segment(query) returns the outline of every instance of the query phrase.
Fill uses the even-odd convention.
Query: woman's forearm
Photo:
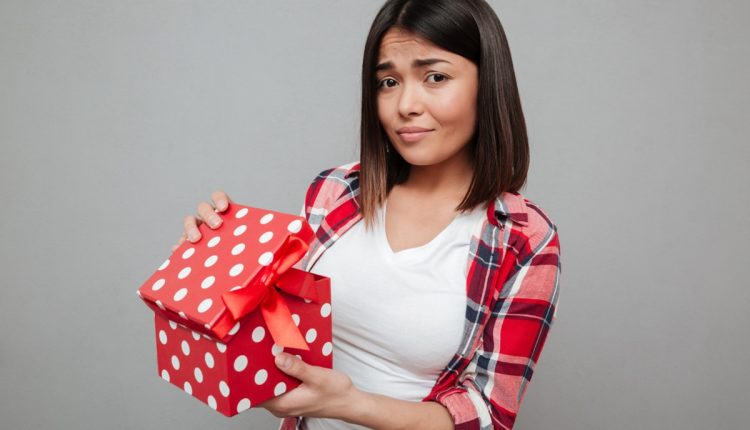
[[[352,407],[343,413],[342,419],[348,422],[368,427],[375,430],[454,430],[453,420],[448,411],[444,406],[436,402],[420,402],[406,401],[378,394],[355,390],[353,397]]]

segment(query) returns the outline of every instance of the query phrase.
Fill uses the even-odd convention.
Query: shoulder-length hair
[[[517,193],[525,185],[529,162],[529,151],[527,133],[509,47],[501,23],[492,8],[483,0],[387,0],[372,23],[365,45],[362,67],[362,93],[360,159],[360,205],[366,227],[373,222],[376,210],[383,202],[394,185],[404,182],[408,177],[410,166],[392,147],[388,150],[389,140],[378,118],[375,68],[377,64],[382,37],[390,28],[398,28],[419,35],[441,48],[466,58],[478,67],[477,119],[475,132],[469,144],[473,161],[473,176],[470,187],[456,210],[464,212],[495,198],[505,191]]]

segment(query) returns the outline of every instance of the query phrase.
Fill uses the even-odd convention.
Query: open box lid
[[[218,214],[224,222],[216,229],[211,229],[204,222],[199,227],[202,237],[196,244],[186,241],[177,248],[139,288],[138,294],[152,310],[176,322],[223,342],[227,342],[234,334],[239,326],[230,313],[225,302],[225,292],[241,290],[259,277],[266,279],[270,265],[275,264],[289,250],[290,238],[296,238],[308,244],[315,234],[303,217],[270,210],[245,206],[231,202],[226,211]],[[296,250],[300,260],[307,248]]]

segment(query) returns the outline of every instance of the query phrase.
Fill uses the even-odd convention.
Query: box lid
[[[307,245],[315,235],[303,217],[270,210],[246,206],[231,202],[225,212],[219,214],[224,222],[215,230],[203,223],[198,227],[202,236],[196,244],[186,241],[173,252],[139,288],[138,295],[156,312],[176,322],[226,343],[233,336],[239,326],[231,316],[222,297],[225,292],[238,290],[256,281],[258,277],[265,279],[271,266],[286,255],[289,248],[290,238],[300,239]],[[306,252],[306,247],[301,252]]]

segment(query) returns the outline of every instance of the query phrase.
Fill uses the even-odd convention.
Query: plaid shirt
[[[423,401],[434,401],[446,406],[458,430],[512,429],[550,328],[555,318],[559,292],[560,250],[556,226],[541,208],[521,195],[506,192],[491,202],[487,210],[487,218],[473,234],[468,260],[466,317],[462,343]],[[356,198],[359,193],[359,162],[353,162],[319,173],[307,190],[303,213],[316,234],[305,257],[296,264],[296,268],[308,270],[326,249],[362,218]],[[279,430],[297,430],[302,428],[302,416],[282,419]]]

